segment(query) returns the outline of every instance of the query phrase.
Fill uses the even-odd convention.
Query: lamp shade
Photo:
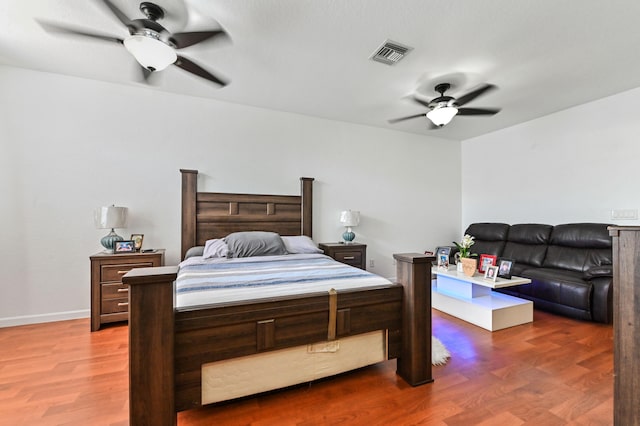
[[[125,39],[123,43],[125,47],[143,67],[155,71],[161,71],[177,60],[177,55],[172,47],[158,39],[150,36],[138,35],[133,35]]]
[[[340,217],[340,221],[343,225],[347,227],[353,227],[358,226],[360,219],[360,211],[345,210],[347,211],[342,211]]]
[[[102,229],[125,228],[127,225],[127,217],[128,209],[125,207],[119,207],[114,205],[110,206],[97,208],[94,212],[94,222],[97,229]]]
[[[445,106],[441,107],[437,107],[426,114],[427,118],[428,118],[437,126],[441,127],[449,123],[452,119],[458,112],[458,109],[452,106]]]

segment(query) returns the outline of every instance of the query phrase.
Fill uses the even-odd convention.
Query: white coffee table
[[[498,278],[495,282],[485,279],[478,271],[473,277],[469,277],[451,267],[447,270],[435,267],[432,271],[435,278],[432,284],[432,307],[436,309],[466,321],[490,331],[494,331],[522,324],[533,322],[533,302],[493,291],[491,289],[530,283],[529,279],[514,276],[510,279]]]

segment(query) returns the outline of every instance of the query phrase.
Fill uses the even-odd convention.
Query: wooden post
[[[312,230],[313,196],[312,192],[313,190],[313,184],[314,178],[304,177],[300,177],[301,185],[301,235],[305,235],[311,238],[312,236]]]
[[[122,281],[129,286],[129,400],[130,405],[129,422],[131,426],[153,425],[158,426],[174,426],[177,422],[177,415],[175,409],[174,342],[174,281],[177,275],[178,266],[152,268],[136,268],[124,275]]]
[[[613,226],[609,228],[613,241],[613,266],[614,270],[613,287],[614,364],[614,426],[640,426],[640,227],[634,226],[625,227]]]
[[[181,256],[183,260],[188,249],[192,247],[196,246],[196,208],[197,180],[198,170],[192,170],[180,169],[182,176],[182,186],[181,195],[182,199],[181,206],[182,223]]]
[[[404,287],[403,302],[402,344],[401,355],[397,361],[397,373],[412,386],[416,386],[433,381],[431,357],[432,350],[431,345],[432,324],[431,317],[431,272],[432,262],[435,257],[414,253],[394,254],[397,265],[397,281]]]

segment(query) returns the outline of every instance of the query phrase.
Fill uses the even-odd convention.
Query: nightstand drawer
[[[366,245],[358,243],[347,244],[335,243],[320,243],[319,248],[323,250],[326,255],[331,257],[337,261],[345,264],[365,270],[366,258]]]
[[[347,264],[355,266],[361,265],[362,261],[362,253],[359,251],[342,251],[337,253],[336,251],[334,259],[338,261]]]
[[[113,283],[109,284],[101,284],[102,298],[105,299],[112,299],[119,298],[128,297],[128,293],[129,289],[128,286],[120,283]]]
[[[101,272],[101,276],[100,281],[103,282],[117,281],[120,282],[123,275],[127,273],[130,269],[145,267],[152,267],[154,263],[150,262],[145,262],[143,263],[124,264],[114,265],[102,265]]]
[[[106,299],[102,301],[101,308],[101,313],[104,314],[126,312],[128,312],[128,299],[126,296],[125,298],[111,299]]]

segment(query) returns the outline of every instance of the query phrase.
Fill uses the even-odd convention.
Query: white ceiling
[[[211,41],[179,51],[205,68],[232,80],[222,89],[172,66],[161,72],[154,87],[139,82],[140,69],[123,46],[91,39],[48,34],[33,19],[39,19],[119,37],[127,36],[127,31],[100,1],[56,0],[0,0],[0,64],[167,91],[348,122],[461,140],[513,125],[577,105],[640,86],[640,1],[634,0],[224,0],[156,0],[169,14],[160,23],[173,32],[209,29],[222,25],[230,35],[233,43]],[[501,107],[503,111],[492,117],[457,117],[444,129],[428,130],[423,117],[391,125],[386,120],[419,113],[424,109],[406,98],[416,92],[428,100],[436,95],[432,87],[439,82],[451,82],[455,88],[446,94],[458,96],[485,82],[497,85],[500,89],[469,103],[467,107]],[[368,59],[387,38],[415,48],[400,62],[392,67]],[[131,19],[142,18],[137,1],[113,0]]]

